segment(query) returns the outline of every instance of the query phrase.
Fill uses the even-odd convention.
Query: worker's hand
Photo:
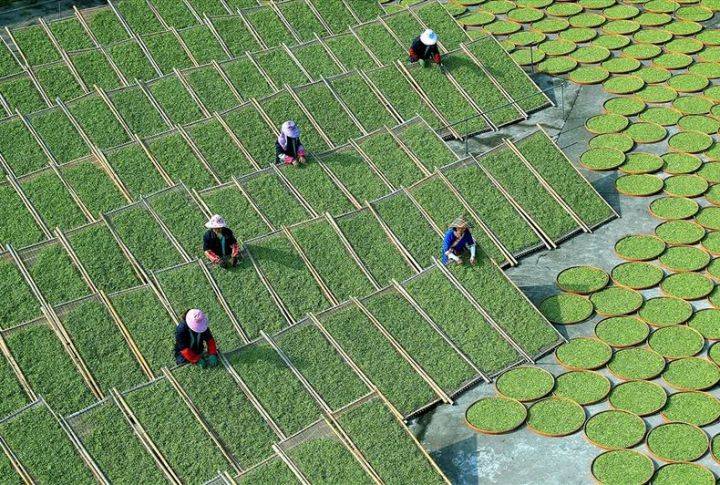
[[[306,158],[304,156],[300,156],[298,160],[299,160],[300,164],[305,164],[306,162]]]
[[[471,258],[470,260],[470,264],[474,266],[476,264],[476,260],[475,258]]]
[[[231,260],[231,263],[233,267],[237,266],[238,261],[238,257],[237,256],[233,256]]]
[[[217,366],[218,362],[218,359],[216,355],[210,355],[205,359],[207,367],[213,367]]]

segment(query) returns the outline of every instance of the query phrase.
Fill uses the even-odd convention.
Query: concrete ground
[[[494,394],[493,385],[480,384],[462,395],[453,406],[444,405],[423,416],[412,426],[417,435],[454,484],[490,483],[519,485],[526,484],[582,484],[591,482],[590,467],[592,461],[601,451],[583,438],[582,432],[563,438],[548,438],[539,436],[525,428],[506,435],[488,436],[478,434],[464,425],[464,412],[478,398]],[[546,297],[555,293],[554,279],[562,269],[579,264],[595,265],[608,271],[621,262],[613,252],[614,242],[627,233],[651,232],[659,222],[649,215],[647,208],[651,199],[619,197],[614,188],[615,172],[603,174],[579,169],[622,217],[588,234],[582,234],[564,243],[556,250],[539,252],[522,259],[518,267],[508,270],[508,274],[537,305]],[[501,130],[497,133],[487,133],[469,140],[467,147],[457,142],[451,143],[459,154],[467,150],[474,153],[482,152],[499,144],[504,137],[519,137],[532,132],[538,123],[553,136],[558,135],[557,142],[574,163],[587,148],[587,141],[592,137],[584,128],[585,119],[600,113],[602,104],[608,97],[599,86],[579,87],[556,78],[536,75],[535,80],[555,103],[556,107],[534,114],[526,121]],[[104,4],[104,0],[53,0],[43,1],[17,0],[0,9],[0,26],[9,26],[29,21],[39,16],[54,18],[70,15],[72,5],[82,8]],[[594,317],[591,321],[559,330],[568,338],[592,335],[594,326],[602,318]],[[536,363],[556,375],[564,372],[550,354]],[[667,151],[666,143],[643,146],[641,150],[661,154]],[[698,462],[711,468],[719,476],[720,466],[707,456]],[[588,416],[608,408],[607,402],[586,407]],[[720,432],[720,424],[703,428],[712,436]],[[645,420],[651,426],[662,422],[658,415]],[[643,291],[647,299],[657,295],[658,290]],[[694,302],[695,308],[708,305],[704,302]],[[604,371],[614,384],[618,381]],[[638,450],[647,451],[642,445]],[[720,392],[712,392],[720,397]]]
[[[586,119],[601,112],[603,102],[610,97],[598,86],[580,87],[570,84],[562,88],[563,81],[541,76],[536,81],[544,90],[554,85],[552,98],[557,106],[531,116],[528,121],[503,130],[502,135],[482,135],[469,143],[470,151],[481,151],[493,146],[504,136],[518,136],[531,131],[538,123],[552,135],[559,135],[557,141],[568,156],[621,217],[597,229],[594,233],[579,235],[564,243],[557,250],[539,252],[522,259],[517,267],[507,270],[508,274],[536,305],[546,297],[558,292],[554,284],[557,274],[567,267],[586,264],[597,266],[609,272],[622,261],[613,252],[614,243],[627,233],[651,233],[660,221],[649,215],[648,206],[653,198],[619,197],[614,187],[617,172],[599,173],[583,169],[577,162],[592,135],[583,128]],[[496,393],[492,384],[480,384],[461,396],[453,406],[444,405],[421,417],[412,428],[453,483],[460,484],[585,484],[593,481],[590,471],[591,461],[603,451],[588,442],[582,432],[563,438],[550,438],[539,436],[525,427],[507,435],[489,436],[476,433],[465,425],[464,414],[468,407],[478,399]],[[592,335],[595,324],[603,318],[595,316],[589,321],[579,325],[558,328],[567,338]],[[541,359],[537,365],[557,375],[565,373],[552,354]],[[661,154],[667,151],[666,141],[658,144],[640,146],[637,150]],[[610,407],[606,401],[586,408],[588,417]],[[711,468],[719,476],[720,466],[708,455],[698,462]],[[662,420],[658,414],[645,419],[649,426],[661,424]],[[704,428],[711,437],[720,432],[720,424]],[[646,299],[659,295],[659,289],[643,291]],[[706,300],[692,303],[696,309],[709,306]],[[615,384],[619,381],[603,369],[604,374]],[[636,450],[648,452],[644,444]],[[464,150],[460,144],[454,144],[458,151]],[[713,394],[720,397],[720,391],[714,390]]]
[[[37,1],[29,0],[14,0],[0,6],[0,26],[14,26],[21,23],[30,22],[41,16],[50,19],[69,16],[73,14],[72,7],[75,6],[79,9],[102,5],[106,3],[104,0],[41,0]]]

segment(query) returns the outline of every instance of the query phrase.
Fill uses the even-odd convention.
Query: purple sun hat
[[[197,309],[190,309],[185,316],[185,320],[190,329],[197,333],[201,333],[208,329],[208,320],[205,314],[201,310]]]

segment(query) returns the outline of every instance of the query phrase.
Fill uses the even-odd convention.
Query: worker
[[[453,221],[445,234],[442,249],[442,263],[446,264],[450,261],[461,264],[463,263],[461,257],[468,249],[470,254],[470,264],[475,264],[476,259],[476,243],[470,231],[471,225],[464,216],[460,216]]]
[[[212,334],[208,326],[208,320],[206,315],[200,309],[191,309],[184,313],[182,320],[176,327],[175,336],[175,360],[178,365],[187,363],[198,364],[203,368],[216,366],[218,363],[218,353],[216,344]]]
[[[276,164],[297,165],[306,163],[306,153],[300,139],[300,130],[294,121],[290,120],[283,123],[275,145],[276,149]]]
[[[219,215],[215,213],[205,225],[208,230],[205,233],[203,239],[203,250],[206,256],[214,265],[218,265],[223,267],[236,266],[240,252],[238,243],[232,231],[228,228],[224,219]]]
[[[422,34],[414,39],[409,50],[409,62],[412,63],[422,60],[425,67],[429,60],[442,67],[440,55],[437,44],[438,36],[432,29],[426,29]]]

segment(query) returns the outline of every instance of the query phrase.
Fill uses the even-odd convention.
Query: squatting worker
[[[208,229],[205,233],[203,239],[203,250],[205,255],[213,264],[225,267],[230,265],[235,266],[238,260],[240,251],[238,243],[232,231],[228,228],[224,219],[220,215],[214,214],[204,226]]]
[[[205,314],[199,308],[186,311],[181,321],[176,327],[175,338],[175,359],[177,364],[183,364],[188,363],[201,365],[203,368],[216,366],[218,362],[216,343],[208,326],[208,320]]]
[[[421,59],[426,66],[429,60],[436,64],[441,65],[441,57],[437,46],[438,36],[432,29],[426,29],[422,34],[414,39],[409,50],[409,62],[413,64]]]
[[[475,264],[476,250],[476,243],[470,231],[471,225],[463,215],[454,220],[445,234],[442,249],[442,263],[446,264],[450,261],[462,264],[462,257],[466,250],[469,250],[470,256],[470,264]]]
[[[297,165],[306,163],[306,153],[300,139],[300,130],[294,121],[290,120],[283,123],[275,145],[276,151],[276,164]]]

